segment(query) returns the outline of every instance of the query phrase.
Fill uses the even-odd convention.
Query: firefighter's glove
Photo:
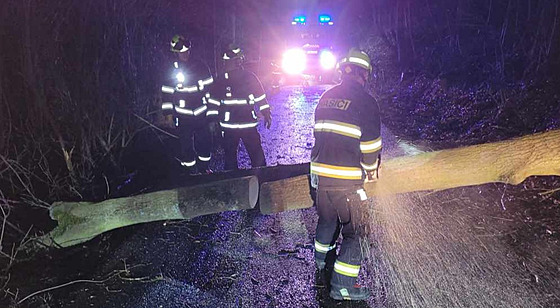
[[[378,177],[378,169],[375,170],[366,172],[365,183],[369,183],[377,181]]]
[[[272,119],[270,113],[268,113],[264,115],[265,127],[268,129],[270,129],[272,123]]]
[[[377,165],[376,169],[370,171],[366,171],[365,183],[368,183],[377,181],[379,178],[381,158],[381,156],[380,154],[377,160]]]

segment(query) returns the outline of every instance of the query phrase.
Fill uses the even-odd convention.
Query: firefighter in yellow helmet
[[[170,43],[171,51],[175,56],[172,66],[166,71],[165,83],[162,87],[162,112],[169,118],[173,118],[178,129],[180,148],[174,155],[180,165],[187,168],[193,173],[206,170],[211,157],[212,144],[208,117],[217,116],[217,112],[209,112],[206,99],[209,88],[214,80],[207,65],[200,61],[191,58],[191,52],[192,46],[191,41],[180,35],[174,35]]]
[[[270,107],[267,101],[265,92],[260,81],[255,74],[243,68],[244,54],[242,49],[234,44],[229,44],[222,55],[224,62],[224,73],[217,77],[216,81],[212,88],[208,101],[209,105],[219,110],[219,124],[222,132],[225,164],[224,169],[233,170],[238,168],[237,159],[237,150],[241,139],[251,159],[252,168],[266,166],[265,156],[262,148],[260,135],[257,129],[258,122],[257,113],[263,114],[266,129],[269,129],[272,121]]]
[[[319,219],[316,230],[315,246],[315,259],[318,270],[333,273],[330,282],[330,297],[339,300],[363,300],[369,297],[369,291],[357,284],[357,278],[360,271],[362,256],[360,245],[361,228],[360,221],[362,204],[367,198],[362,183],[377,180],[380,161],[381,144],[379,107],[375,99],[364,90],[372,70],[370,58],[366,53],[353,47],[339,62],[338,67],[342,74],[342,82],[324,93],[321,97],[315,111],[315,124],[314,129],[315,143],[311,156],[311,184],[316,190],[316,202]],[[339,254],[336,256],[336,242],[341,231],[343,238]]]

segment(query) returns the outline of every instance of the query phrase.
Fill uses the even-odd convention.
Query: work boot
[[[197,165],[191,166],[182,165],[182,174],[185,175],[197,175],[202,174],[198,171],[198,167]]]
[[[331,285],[330,297],[336,300],[356,300],[354,301],[365,300],[370,297],[370,293],[368,289],[361,286],[357,284],[352,287],[348,287],[335,284]]]
[[[315,286],[317,287],[321,287],[326,288],[330,285],[329,284],[328,282],[330,281],[327,276],[327,273],[323,270],[319,270],[318,268],[315,272]]]

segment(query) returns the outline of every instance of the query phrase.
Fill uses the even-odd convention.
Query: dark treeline
[[[289,5],[274,1],[184,1],[92,0],[26,1],[6,0],[0,18],[0,190],[5,198],[23,195],[36,204],[57,199],[104,197],[88,195],[88,187],[110,185],[115,178],[134,171],[134,162],[144,153],[162,148],[156,135],[162,135],[146,123],[158,123],[159,80],[168,60],[169,39],[175,33],[184,33],[193,38],[196,55],[205,60],[216,73],[220,68],[216,50],[233,39],[245,45],[250,60],[264,59],[264,44],[282,40],[275,35],[274,25],[283,21],[298,1],[292,1]],[[425,0],[373,0],[369,1],[328,1],[341,13],[340,26],[348,40],[369,47],[374,59],[378,95],[393,93],[400,82],[420,76],[447,84],[466,88],[483,84],[490,88],[499,88],[513,84],[542,82],[556,78],[559,66],[559,2],[552,0]]]
[[[405,0],[378,0],[369,2],[369,9],[372,13],[372,20],[369,24],[387,45],[393,48],[396,60],[405,69],[420,71],[436,76],[442,76],[460,84],[471,84],[484,81],[499,84],[547,78],[558,72],[560,63],[559,2],[552,0],[460,0],[456,1],[434,0],[419,1]]]
[[[560,80],[560,2],[552,0],[459,0],[455,1],[437,0],[416,1],[406,0],[378,0],[365,2],[361,10],[361,36],[369,38],[361,45],[368,48],[375,62],[373,89],[380,99],[386,124],[408,138],[428,141],[438,149],[498,140],[560,127],[560,89],[557,85]]]

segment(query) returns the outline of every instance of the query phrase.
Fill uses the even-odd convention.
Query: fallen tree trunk
[[[42,242],[48,246],[67,247],[87,241],[104,232],[118,228],[135,224],[161,220],[188,219],[199,216],[225,211],[245,209],[252,209],[256,205],[258,194],[258,179],[254,175],[241,178],[232,179],[201,185],[154,192],[130,197],[111,199],[96,203],[90,202],[56,202],[50,209],[50,217],[58,222],[58,226],[48,234],[41,238]]]
[[[517,185],[530,176],[560,175],[560,130],[555,130],[506,141],[425,153],[412,156],[400,157],[384,161],[382,166],[380,179],[374,183],[369,183],[365,185],[368,196],[383,195],[428,190],[438,190],[496,182]],[[273,182],[265,183],[261,186],[259,201],[261,212],[266,214],[295,209],[307,208],[312,206],[312,201],[310,196],[307,175]]]

